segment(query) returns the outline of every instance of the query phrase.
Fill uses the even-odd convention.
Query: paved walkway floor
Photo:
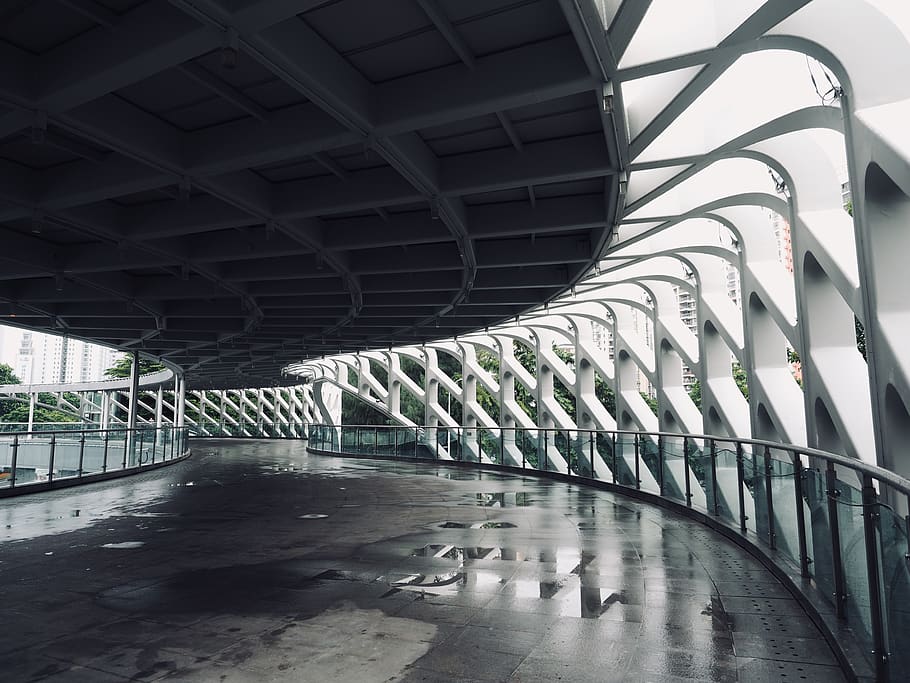
[[[434,466],[307,455],[302,442],[195,440],[193,457],[184,463],[127,479],[0,501],[0,681],[71,681],[97,683],[126,680],[347,682],[418,681],[835,681],[844,680],[826,643],[787,591],[750,554],[685,518],[608,493],[535,478]]]

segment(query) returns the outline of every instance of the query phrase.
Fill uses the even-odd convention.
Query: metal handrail
[[[40,490],[62,480],[66,484],[78,483],[117,471],[119,474],[137,472],[153,465],[175,460],[183,456],[186,451],[188,428],[170,425],[150,426],[99,429],[84,426],[80,429],[16,431],[0,433],[0,495],[10,495],[17,491]]]
[[[521,431],[617,435],[686,438],[690,439],[756,446],[789,451],[809,457],[822,459],[854,470],[863,474],[867,474],[909,496],[910,496],[910,480],[890,471],[851,457],[799,445],[762,440],[692,433],[625,430],[607,430],[572,428],[519,427],[458,426],[439,425],[435,426],[403,425],[379,425],[379,429],[397,429],[436,430],[478,430],[516,432]],[[365,425],[347,424],[343,425],[315,424],[311,426],[342,428],[376,428],[376,425]]]

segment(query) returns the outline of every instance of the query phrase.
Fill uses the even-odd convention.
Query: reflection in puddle
[[[517,525],[507,522],[490,521],[474,522],[460,522],[448,521],[437,525],[441,528],[480,529],[513,528],[517,528]]]
[[[412,557],[425,557],[449,559],[460,562],[473,559],[496,560],[494,559],[512,560],[521,559],[515,550],[508,548],[478,547],[458,547],[450,545],[429,544],[420,548],[415,549],[411,554]]]
[[[140,541],[126,541],[128,542],[112,543],[105,544],[101,546],[102,548],[113,549],[132,549],[139,548],[145,545],[145,543]]]
[[[428,544],[412,551],[410,557],[432,560],[450,560],[454,565],[447,572],[433,565],[431,570],[385,578],[395,591],[415,591],[425,595],[452,595],[464,591],[499,592],[505,598],[519,600],[526,599],[546,600],[558,604],[557,614],[592,619],[599,618],[617,605],[625,605],[629,602],[625,592],[603,588],[594,553],[580,551],[576,548],[556,548],[530,554],[510,548],[460,546],[445,544]],[[498,560],[531,563],[537,568],[529,573],[536,578],[522,578],[523,570],[513,576],[515,565],[503,564],[501,569],[495,565],[474,565],[477,560]]]
[[[527,492],[500,492],[496,493],[475,493],[477,505],[487,507],[525,507],[532,504],[532,500],[530,496]]]

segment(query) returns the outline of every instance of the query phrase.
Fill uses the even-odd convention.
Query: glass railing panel
[[[713,487],[713,483],[711,463],[713,440],[687,438],[685,446],[688,457],[689,499],[691,507],[700,511],[713,514],[713,508],[709,507],[707,489],[709,485]]]
[[[122,469],[127,465],[126,461],[127,457],[127,432],[124,430],[108,430],[107,472]]]
[[[731,441],[721,440],[714,440],[714,469],[711,474],[714,484],[709,486],[708,491],[714,493],[713,501],[709,496],[708,503],[716,512],[718,517],[735,527],[740,527],[740,496],[743,488],[739,478],[737,456],[737,444]]]
[[[575,474],[574,468],[575,462],[575,455],[572,448],[571,439],[568,430],[558,429],[548,430],[549,442],[550,446],[549,451],[550,458],[549,469],[563,472],[567,471],[571,474]]]
[[[594,478],[598,475],[597,464],[599,457],[594,447],[596,442],[595,432],[578,430],[570,433],[570,441],[574,464],[573,474],[588,478]]]
[[[597,431],[593,432],[594,446],[595,449],[593,466],[595,477],[609,481],[614,481],[614,472],[616,468],[614,461],[614,454],[613,433]]]
[[[461,437],[460,441],[461,447],[461,460],[465,462],[472,462],[476,463],[480,461],[480,445],[478,440],[479,432],[476,427],[466,427],[461,430]]]
[[[864,509],[861,491],[855,473],[844,468],[837,468],[837,478],[834,497],[837,512],[840,556],[843,568],[845,587],[845,612],[847,621],[865,652],[874,651],[871,626],[871,615],[865,545]]]
[[[18,465],[19,435],[10,435],[0,439],[0,488],[7,488],[16,485]]]
[[[522,466],[531,469],[537,469],[539,460],[538,445],[538,438],[539,430],[526,429],[522,428],[515,431],[515,443],[522,456]]]
[[[458,430],[450,427],[438,427],[436,430],[436,439],[437,449],[442,457],[448,457],[453,460],[458,460],[460,454]]]
[[[481,427],[477,429],[479,446],[484,461],[496,464],[502,464],[502,441],[499,434],[500,430],[495,430]]]
[[[392,447],[398,457],[413,458],[417,458],[419,444],[417,428],[407,427],[396,427],[394,439],[396,440]]]
[[[395,428],[391,426],[378,428],[375,434],[376,450],[377,454],[388,456],[394,455],[395,451],[394,438],[394,432]]]
[[[889,505],[876,505],[879,516],[879,549],[882,572],[882,601],[886,640],[891,657],[890,666],[892,681],[902,680],[910,668],[910,563],[910,539],[908,539],[908,519],[896,513]],[[885,498],[896,502],[899,498],[905,507],[908,502],[906,497],[896,493]]]
[[[359,436],[359,429],[355,427],[346,427],[342,426],[340,429],[340,450],[344,452],[359,453],[360,451]]]
[[[661,458],[658,436],[649,434],[637,434],[638,454],[638,478],[640,482],[640,489],[659,496],[661,491],[660,481],[662,477],[660,462]]]
[[[560,463],[565,469],[565,460],[559,451],[557,443],[557,430],[551,429],[538,430],[538,464],[537,469],[541,471],[560,471]]]
[[[767,511],[763,502],[764,498],[764,467],[763,448],[746,444],[738,444],[739,448],[738,455],[741,485],[739,490],[745,530],[754,533],[760,528],[764,530],[768,529]],[[767,535],[762,535],[759,539],[767,541]],[[756,490],[761,496],[757,501]]]
[[[620,433],[615,435],[615,448],[616,452],[615,463],[615,470],[616,480],[618,484],[634,489],[638,489],[638,473],[640,462],[637,453],[637,435]]]
[[[660,448],[658,465],[660,469],[659,473],[660,477],[659,481],[664,497],[687,505],[686,491],[687,467],[687,438],[680,436],[662,436],[659,441]]]
[[[797,471],[793,463],[794,454],[787,449],[769,448],[770,470],[766,474],[766,485],[770,484],[772,516],[773,525],[768,531],[773,534],[774,543],[777,549],[790,559],[795,566],[800,566],[800,535],[806,531],[800,528],[800,516],[796,505],[803,507],[800,483],[797,479]],[[803,519],[806,511],[803,509]]]

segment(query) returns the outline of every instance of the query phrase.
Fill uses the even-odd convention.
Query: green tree
[[[125,354],[116,360],[113,365],[104,372],[105,376],[111,378],[129,378],[132,370],[132,354]],[[160,371],[166,369],[163,364],[140,357],[139,364],[139,369],[140,375],[148,374]]]
[[[20,384],[21,382],[18,377],[14,374],[13,369],[8,365],[4,364],[0,364],[0,384]],[[16,421],[9,418],[8,415],[17,408],[18,402],[13,400],[0,400],[0,421],[9,422]]]
[[[0,384],[4,385],[9,384],[21,384],[21,380],[14,374],[12,367],[6,364],[0,363]]]

